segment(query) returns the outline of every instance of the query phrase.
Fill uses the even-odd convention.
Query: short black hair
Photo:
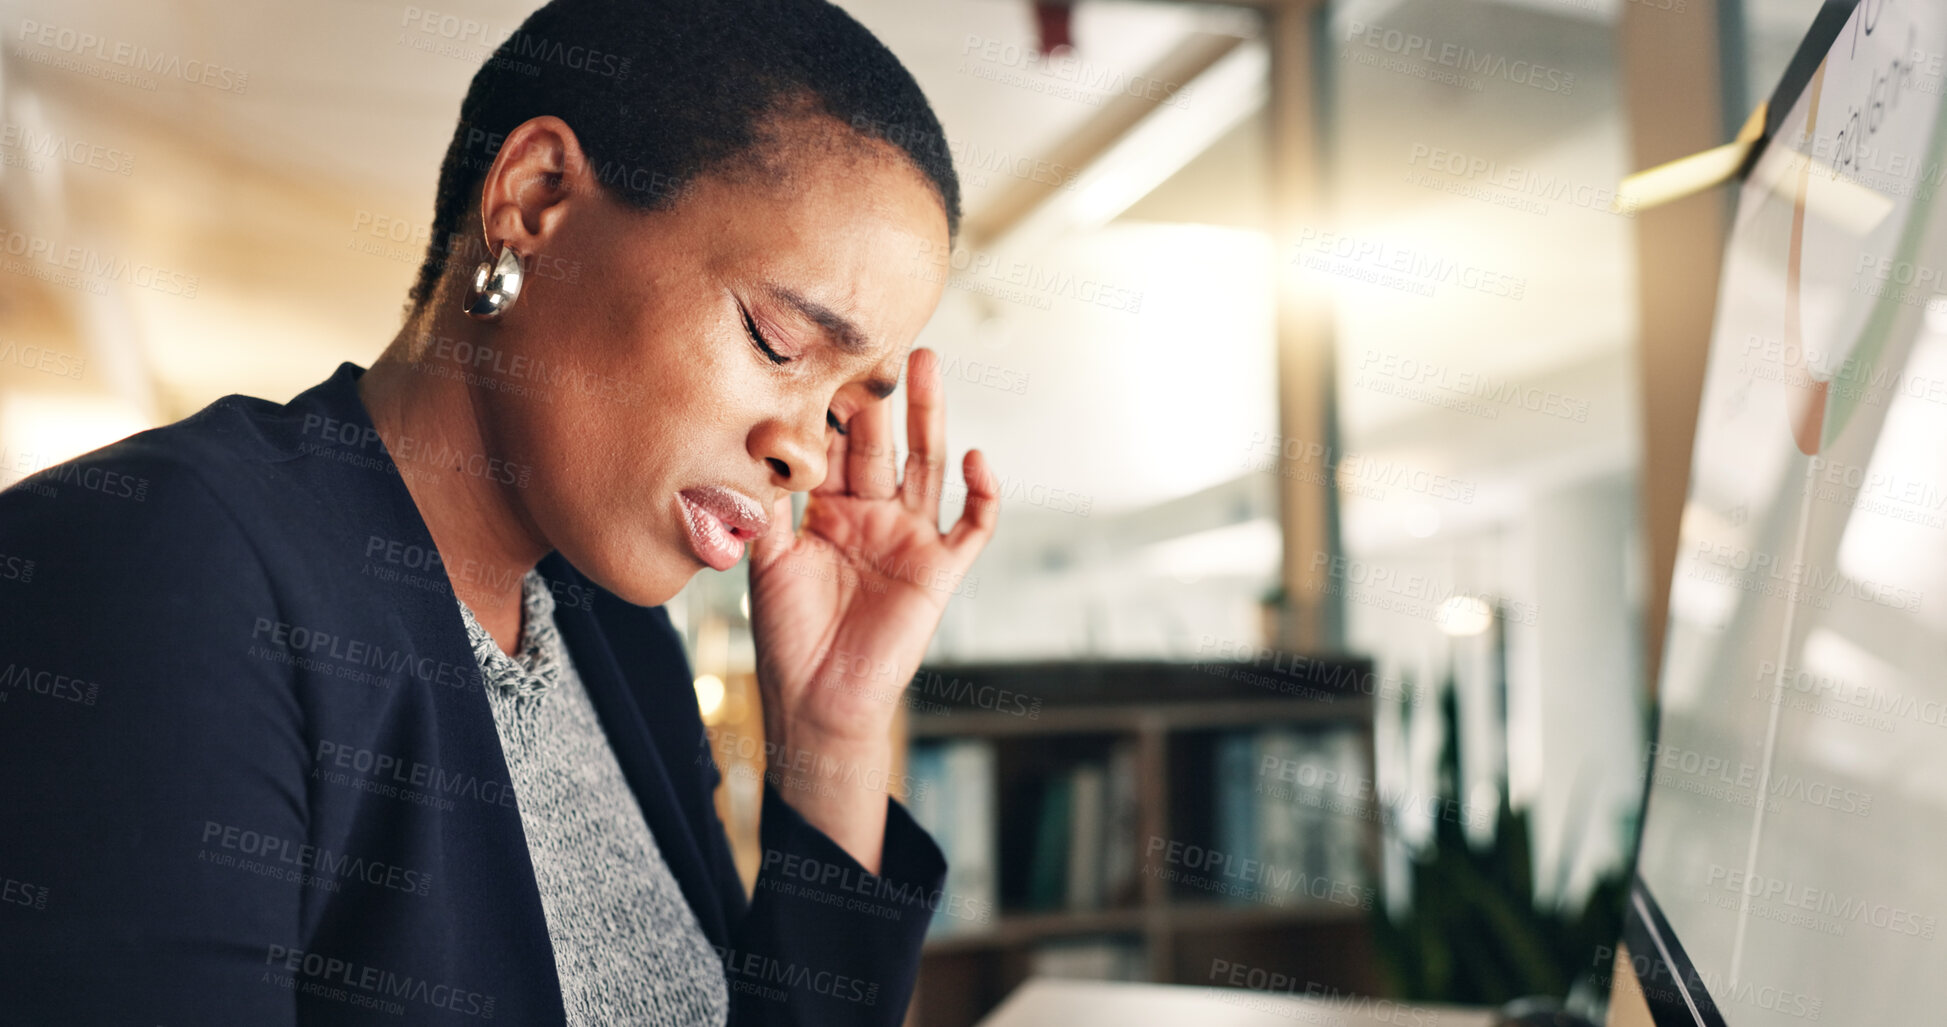
[[[826,114],[865,138],[883,140],[898,148],[935,188],[953,236],[959,224],[959,187],[944,134],[922,90],[899,60],[865,27],[826,0],[553,0],[529,16],[473,77],[440,170],[429,249],[409,298],[415,311],[430,300],[449,258],[484,253],[484,244],[458,222],[470,208],[504,136],[532,117],[555,115],[573,129],[598,181],[608,193],[641,210],[667,209],[697,177],[765,162],[766,127],[777,118]]]

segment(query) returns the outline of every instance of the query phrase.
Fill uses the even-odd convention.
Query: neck
[[[521,579],[550,549],[520,505],[512,487],[466,470],[493,456],[478,395],[437,352],[430,339],[490,345],[480,325],[468,319],[449,301],[455,312],[440,317],[423,313],[410,319],[358,383],[359,394],[429,530],[456,596],[467,605],[505,653],[515,652],[521,631]],[[439,310],[445,289],[428,305]]]

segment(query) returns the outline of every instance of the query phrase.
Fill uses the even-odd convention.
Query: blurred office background
[[[931,657],[935,683],[908,696],[906,779],[958,787],[911,789],[955,857],[961,916],[943,915],[921,983],[920,1020],[966,1024],[1029,972],[1234,984],[1231,965],[1296,976],[1302,988],[1484,1003],[1538,990],[1598,1009],[1607,968],[1587,950],[1632,847],[1644,728],[1724,217],[1721,193],[1653,212],[1617,206],[1616,183],[1631,171],[1724,141],[1773,85],[1818,0],[1253,0],[1232,4],[1130,0],[841,0],[907,63],[935,103],[961,174],[967,217],[953,258],[915,270],[949,277],[944,302],[921,339],[945,358],[951,443],[982,446],[1004,478],[1004,526],[949,611]],[[201,0],[8,0],[0,75],[0,484],[236,392],[287,399],[347,360],[368,364],[392,335],[426,244],[435,176],[467,79],[533,5],[522,0],[224,4]],[[732,740],[755,719],[742,571],[700,577],[671,608],[691,643],[705,715]],[[1283,865],[1343,889],[1223,891],[1210,858],[1287,844]],[[755,779],[732,774],[721,803],[736,832],[754,816]]]

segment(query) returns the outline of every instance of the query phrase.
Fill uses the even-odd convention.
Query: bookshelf
[[[1083,964],[1101,952],[1127,952],[1123,976],[1150,981],[1210,985],[1214,959],[1302,974],[1321,987],[1371,994],[1379,990],[1370,921],[1376,906],[1380,811],[1376,800],[1356,806],[1332,831],[1357,833],[1359,878],[1372,888],[1356,905],[1347,894],[1314,899],[1302,888],[1245,897],[1205,892],[1169,875],[1219,847],[1219,748],[1227,739],[1289,730],[1297,736],[1338,739],[1339,766],[1371,783],[1375,680],[1369,662],[1351,658],[1313,659],[1284,655],[1253,663],[1128,661],[925,666],[907,690],[909,773],[924,774],[927,749],[966,746],[990,752],[991,792],[983,797],[962,763],[934,817],[991,815],[994,834],[993,914],[984,921],[951,924],[928,938],[908,1027],[968,1027],[1027,978],[1047,951],[1076,946]],[[1052,785],[1094,764],[1126,776],[1121,809],[1133,804],[1133,826],[1110,812],[1106,835],[1133,827],[1136,871],[1119,892],[1113,881],[1076,909],[1072,860],[1067,901],[1054,908],[1032,888],[1047,863]],[[954,830],[939,832],[951,863],[958,862]],[[948,892],[967,886],[949,877]]]

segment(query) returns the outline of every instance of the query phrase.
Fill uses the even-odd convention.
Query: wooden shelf
[[[988,736],[1103,734],[1129,734],[1148,729],[1174,731],[1250,726],[1265,723],[1366,722],[1373,716],[1372,700],[1365,697],[1346,697],[1329,702],[1281,700],[1230,700],[1196,703],[1153,703],[1049,709],[1032,718],[1024,715],[986,712],[932,714],[914,713],[908,724],[913,739]]]
[[[1371,730],[1377,703],[1371,663],[1359,659],[1281,657],[1258,664],[1057,661],[1017,665],[988,664],[929,667],[917,678],[905,725],[910,741],[982,740],[996,751],[995,802],[1011,812],[996,823],[999,901],[1024,901],[1023,879],[1007,885],[1007,867],[1017,875],[1032,849],[1034,802],[1022,802],[1045,777],[1080,762],[1099,762],[1123,745],[1133,746],[1137,837],[1211,845],[1213,752],[1223,733],[1267,727],[1346,726],[1361,734],[1364,774],[1371,776]],[[927,941],[911,1022],[927,1027],[968,1027],[1029,975],[1044,942],[1121,936],[1139,943],[1146,980],[1204,984],[1215,959],[1260,963],[1300,958],[1323,982],[1352,991],[1370,991],[1379,984],[1362,971],[1371,961],[1370,910],[1316,900],[1288,906],[1222,901],[1177,884],[1159,871],[1159,855],[1146,844],[1136,851],[1142,867],[1122,905],[1097,910],[1000,911],[992,924]],[[1366,822],[1368,860],[1378,849],[1378,820]],[[1367,864],[1367,879],[1377,879],[1377,866]]]
[[[1312,903],[1281,908],[1258,905],[1187,901],[1148,907],[1128,907],[1102,910],[1004,914],[989,928],[929,940],[924,947],[925,955],[946,954],[1004,948],[1072,935],[1164,931],[1246,930],[1255,928],[1357,923],[1371,915],[1368,911],[1340,904]]]
[[[1137,906],[1102,910],[1002,914],[989,928],[928,940],[923,951],[929,954],[1011,947],[1050,938],[1084,934],[1135,932],[1143,931],[1148,911]]]
[[[1356,923],[1363,922],[1373,914],[1362,908],[1325,902],[1307,903],[1283,908],[1248,904],[1224,904],[1208,902],[1179,902],[1162,905],[1161,912],[1171,930],[1245,930],[1254,928]]]

